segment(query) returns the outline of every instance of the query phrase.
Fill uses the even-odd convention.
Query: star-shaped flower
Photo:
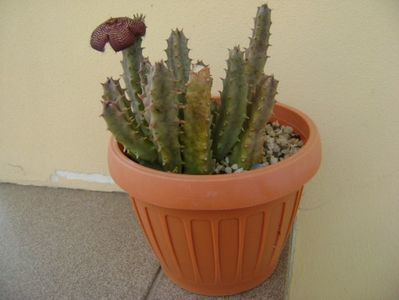
[[[133,19],[126,17],[111,18],[98,26],[93,32],[91,36],[90,43],[92,48],[99,51],[103,52],[105,45],[109,42],[111,46],[116,52],[124,49],[132,45],[136,40],[138,38],[145,35],[146,31],[146,26],[144,22],[144,18],[141,14],[133,17]]]

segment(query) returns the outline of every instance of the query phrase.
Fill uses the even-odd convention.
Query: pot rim
[[[298,189],[310,179],[316,173],[319,168],[321,160],[321,147],[319,134],[316,126],[312,120],[305,114],[297,109],[281,103],[276,103],[274,110],[276,117],[272,120],[277,120],[282,124],[291,126],[305,141],[303,147],[296,153],[290,157],[278,163],[264,167],[239,173],[226,174],[206,175],[179,174],[161,171],[149,168],[141,165],[133,161],[124,155],[114,137],[112,137],[109,146],[108,157],[110,172],[116,183],[119,185],[133,197],[139,197],[140,199],[154,204],[160,202],[157,200],[153,200],[150,196],[140,192],[140,187],[134,184],[134,178],[123,178],[123,176],[130,176],[134,177],[140,175],[146,177],[155,183],[166,183],[171,184],[176,183],[185,184],[192,187],[186,190],[189,192],[193,189],[192,185],[196,185],[200,184],[201,188],[206,187],[206,184],[211,184],[213,189],[218,186],[229,185],[232,181],[236,183],[247,183],[254,178],[261,178],[276,183],[276,180],[270,180],[274,177],[283,175],[288,176],[292,168],[305,167],[299,176],[295,176],[287,183],[282,194],[281,187],[277,187],[278,192],[273,192],[270,186],[263,190],[264,194],[263,198],[269,199],[288,194]],[[174,208],[181,208],[181,205],[176,204],[186,200],[182,199],[195,195],[186,195],[186,197],[176,197],[181,199],[180,200],[171,198],[164,194],[162,202],[165,207]],[[287,112],[296,118],[297,122],[279,116],[279,112]],[[227,209],[236,207],[233,205],[229,205],[228,200],[224,200],[224,207]],[[122,177],[117,170],[121,168],[125,168]],[[213,205],[209,206],[195,205],[208,209],[213,209]],[[218,197],[213,193],[208,193],[208,197],[213,198]],[[255,200],[249,202],[259,203],[259,194]],[[302,128],[298,128],[298,122],[302,122]],[[191,209],[190,204],[185,209]],[[306,160],[312,162],[307,165]]]

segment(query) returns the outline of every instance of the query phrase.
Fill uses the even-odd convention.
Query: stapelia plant
[[[98,26],[93,32],[91,38],[91,47],[102,52],[108,42],[114,50],[122,52],[123,79],[126,88],[122,88],[118,80],[108,79],[103,85],[103,116],[110,130],[130,158],[143,165],[170,172],[193,174],[213,174],[215,163],[229,157],[230,162],[244,169],[249,169],[261,162],[264,156],[265,130],[267,122],[272,113],[278,82],[273,76],[264,73],[270,34],[270,10],[266,4],[258,8],[249,47],[244,50],[237,46],[230,50],[227,62],[226,76],[223,80],[223,88],[219,99],[211,97],[212,80],[209,67],[201,61],[193,64],[189,54],[188,41],[183,32],[177,29],[172,31],[167,41],[166,62],[161,61],[153,64],[143,56],[142,40],[146,32],[146,27],[142,14],[131,17],[112,18]]]

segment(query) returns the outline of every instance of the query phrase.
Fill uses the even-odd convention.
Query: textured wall
[[[269,1],[273,9],[272,44],[267,72],[273,72],[280,81],[279,100],[305,110],[318,124],[322,137],[324,156],[322,167],[318,175],[306,188],[299,216],[290,299],[397,299],[399,292],[398,186],[399,178],[399,118],[399,2],[395,0],[311,1],[297,0],[293,1]],[[0,4],[0,100],[0,181],[111,190],[116,188],[107,182],[106,150],[108,135],[103,121],[99,118],[101,89],[99,84],[107,76],[120,74],[119,55],[108,51],[104,54],[96,53],[89,48],[88,39],[93,27],[109,17],[142,12],[147,15],[148,35],[145,41],[146,53],[152,60],[164,58],[165,41],[171,28],[182,27],[190,38],[193,58],[201,58],[210,65],[214,80],[214,93],[220,88],[228,48],[237,43],[245,46],[256,7],[261,1],[160,1],[119,1],[117,6],[101,1],[20,1],[2,0]]]

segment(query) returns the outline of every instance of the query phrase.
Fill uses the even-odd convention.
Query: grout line
[[[143,298],[144,300],[151,299],[152,299],[155,288],[158,284],[161,278],[161,266],[159,266],[154,276],[152,281],[151,282],[146,294],[145,294]]]
[[[297,225],[296,220],[294,220],[293,228],[289,239],[290,244],[288,256],[287,261],[288,259],[287,266],[287,270],[285,283],[285,287],[284,300],[289,300],[290,296],[290,289],[292,281],[293,265],[294,260],[296,243]]]

